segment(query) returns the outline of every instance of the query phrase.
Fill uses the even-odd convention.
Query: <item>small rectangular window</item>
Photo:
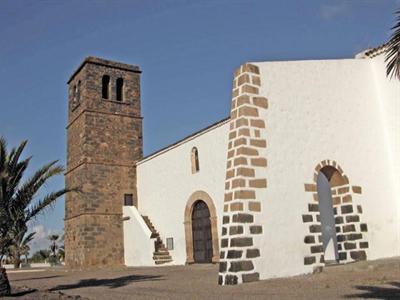
[[[171,237],[169,238],[167,238],[166,241],[167,250],[172,250],[174,249],[173,238]]]
[[[134,205],[133,200],[133,195],[131,194],[124,194],[124,206],[132,206]]]

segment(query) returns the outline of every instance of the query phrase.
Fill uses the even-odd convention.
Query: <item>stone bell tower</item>
[[[140,97],[140,67],[88,56],[72,75],[68,82],[69,88],[67,138],[67,171],[65,177],[67,187],[80,187],[81,191],[77,193],[70,193],[66,196],[65,207],[65,238],[66,266],[74,268],[82,268],[94,266],[122,265],[124,254],[122,216],[122,206],[127,202],[137,206],[136,177],[135,163],[142,158],[142,123]]]

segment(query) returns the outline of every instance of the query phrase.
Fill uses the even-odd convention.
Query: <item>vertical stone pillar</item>
[[[260,117],[268,107],[267,99],[258,95],[261,84],[260,71],[256,65],[250,64],[243,64],[235,73],[233,88],[226,173],[223,220],[220,253],[219,284],[228,285],[259,280],[259,272],[257,272],[257,266],[261,253],[257,236],[263,233],[260,217],[262,206],[261,196],[267,187],[266,172],[267,165],[266,152],[267,145],[265,127],[265,120]]]

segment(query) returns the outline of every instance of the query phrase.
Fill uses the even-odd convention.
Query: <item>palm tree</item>
[[[51,253],[52,256],[56,256],[58,248],[57,242],[59,238],[59,235],[55,234],[51,235],[47,238],[51,241],[50,249]]]
[[[39,195],[39,190],[50,178],[63,173],[64,168],[55,161],[48,163],[38,170],[29,178],[23,182],[23,176],[28,167],[31,157],[21,159],[21,155],[28,141],[24,141],[17,147],[8,152],[6,142],[4,138],[0,136],[0,265],[1,259],[13,243],[17,232],[23,230],[27,231],[27,223],[35,218],[42,212],[53,204],[57,199],[73,189],[63,188],[57,191],[46,194],[43,196]],[[0,269],[0,292],[9,293],[10,291],[5,269]]]
[[[49,258],[49,261],[51,265],[57,265],[59,262],[58,256],[57,255],[59,247],[57,243],[58,239],[59,239],[59,235],[55,234],[51,235],[47,238],[51,241],[50,248],[50,252],[51,254]]]
[[[396,24],[391,28],[393,31],[392,35],[387,45],[387,49],[385,61],[387,62],[387,76],[391,77],[394,76],[400,80],[400,8],[395,14],[397,15],[396,20]]]
[[[13,243],[9,248],[9,254],[12,259],[14,264],[14,268],[19,268],[21,264],[21,256],[25,254],[25,260],[27,260],[27,255],[29,254],[30,246],[29,248],[29,243],[33,240],[35,233],[35,232],[29,233],[31,234],[26,235],[26,230],[22,230],[24,231],[19,231],[15,236],[14,234]]]

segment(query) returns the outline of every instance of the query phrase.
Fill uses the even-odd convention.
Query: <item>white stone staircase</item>
[[[159,265],[167,263],[172,262],[172,257],[171,257],[169,252],[166,248],[160,236],[160,235],[150,220],[148,216],[142,216],[143,219],[146,224],[150,230],[152,234],[151,233],[151,238],[155,238],[154,247],[155,251],[153,253],[153,259],[156,265]]]

